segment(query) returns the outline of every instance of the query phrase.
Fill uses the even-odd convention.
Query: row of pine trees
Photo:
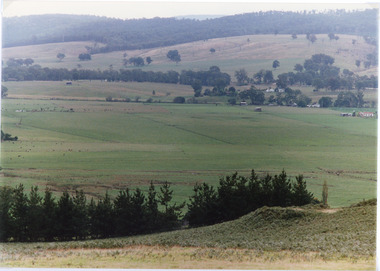
[[[41,241],[66,241],[126,236],[178,229],[186,222],[192,227],[214,224],[238,218],[263,206],[298,206],[308,204],[313,201],[313,196],[306,188],[306,183],[301,175],[297,176],[295,183],[288,178],[284,170],[280,175],[271,176],[268,174],[260,179],[253,169],[250,177],[241,176],[237,173],[220,179],[217,189],[205,183],[194,185],[194,194],[190,197],[187,206],[187,212],[183,217],[182,213],[185,203],[179,204],[172,202],[174,192],[167,181],[160,186],[158,193],[152,182],[146,195],[138,187],[133,193],[128,189],[119,192],[112,200],[107,192],[104,197],[96,201],[92,198],[89,202],[83,191],[76,191],[71,195],[65,191],[57,200],[50,189],[46,189],[44,193],[40,193],[37,186],[32,186],[29,195],[25,192],[22,183],[14,188],[4,186],[0,188],[0,241],[30,242]]]

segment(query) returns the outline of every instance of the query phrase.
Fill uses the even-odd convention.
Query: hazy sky
[[[47,0],[43,1],[37,0],[3,0],[3,16],[8,17],[38,14],[85,14],[102,16],[125,19],[136,18],[171,17],[185,15],[199,15],[203,14],[210,15],[228,15],[270,10],[290,10],[294,11],[305,10],[351,9],[360,9],[371,8],[378,5],[378,1],[333,1],[334,5],[329,1],[317,1],[313,4],[303,1],[275,1],[267,2],[251,0],[229,1],[217,0],[219,1],[212,0],[200,1],[196,0],[188,1],[176,1],[172,0],[162,1],[150,0],[152,1],[141,1],[119,0],[113,1],[105,0],[101,1],[97,0]]]

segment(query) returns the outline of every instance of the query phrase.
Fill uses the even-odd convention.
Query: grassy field
[[[42,191],[47,186],[59,193],[65,190],[83,189],[89,197],[103,195],[107,189],[113,196],[119,189],[141,187],[146,190],[151,180],[159,183],[165,180],[172,182],[177,201],[187,200],[195,183],[203,181],[216,185],[219,178],[236,171],[247,175],[252,168],[263,174],[268,173],[278,174],[284,168],[290,176],[302,174],[306,177],[309,189],[320,199],[323,181],[327,180],[330,187],[329,205],[337,207],[346,206],[359,200],[376,197],[376,119],[342,118],[337,110],[281,107],[264,107],[262,113],[254,112],[254,107],[246,107],[209,104],[179,105],[168,103],[111,103],[93,100],[82,101],[17,99],[4,99],[2,105],[2,130],[20,138],[18,142],[2,142],[2,183],[8,185],[22,183],[28,188],[32,185],[39,185]],[[52,84],[52,89],[39,92],[39,87],[31,88],[31,96],[39,97],[55,91]],[[100,88],[94,88],[94,99],[104,94]],[[36,82],[37,85],[48,88],[48,84]],[[24,83],[20,83],[19,92],[21,96]],[[69,96],[75,96],[73,91]]]
[[[237,220],[210,226],[142,236],[75,242],[18,244],[4,244],[1,248],[1,261],[4,267],[16,267],[20,266],[38,268],[44,267],[67,268],[182,268],[233,269],[281,269],[294,270],[299,269],[322,270],[375,270],[375,257],[376,207],[373,202],[360,206],[337,209],[325,209],[264,207]]]
[[[377,75],[377,68],[364,69],[363,66],[355,67],[355,60],[366,61],[366,55],[376,50],[373,46],[366,44],[362,37],[347,35],[339,35],[339,40],[329,41],[327,34],[319,34],[316,41],[313,45],[307,40],[305,35],[299,35],[297,39],[292,39],[290,35],[253,35],[214,39],[189,43],[167,47],[128,51],[122,51],[93,55],[91,61],[79,61],[78,55],[86,51],[84,46],[92,46],[91,42],[80,42],[49,44],[8,48],[3,49],[3,56],[4,62],[10,58],[32,58],[35,62],[43,67],[65,68],[72,69],[80,67],[87,69],[108,69],[111,64],[114,69],[123,68],[123,54],[127,52],[127,58],[140,56],[144,58],[150,56],[153,60],[152,64],[142,67],[143,70],[162,71],[174,70],[179,72],[185,69],[200,70],[208,70],[210,66],[216,65],[220,67],[223,72],[229,73],[234,80],[234,72],[244,67],[250,77],[261,69],[273,70],[272,64],[275,59],[280,60],[280,67],[274,70],[274,75],[291,71],[297,63],[303,64],[304,60],[315,54],[322,53],[332,56],[335,60],[335,65],[342,69],[346,68],[356,73]],[[177,65],[169,60],[166,56],[167,52],[174,49],[179,51],[182,61]],[[59,52],[63,52],[66,56],[61,63],[56,56]],[[211,47],[215,49],[215,53],[210,52]],[[354,38],[357,43],[352,44]]]

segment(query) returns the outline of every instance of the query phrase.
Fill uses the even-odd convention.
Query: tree
[[[147,220],[146,225],[147,223],[147,228],[146,228],[148,232],[151,232],[155,230],[160,227],[159,221],[159,212],[158,207],[157,192],[155,191],[155,187],[152,182],[151,182],[148,193],[146,205]]]
[[[182,104],[185,103],[185,98],[181,96],[177,96],[179,97],[175,97],[173,100],[173,103],[178,103]]]
[[[190,226],[199,226],[215,224],[220,220],[218,212],[217,194],[213,186],[204,183],[202,184],[196,184],[193,189],[194,193],[190,198],[190,203],[187,204],[188,208],[188,211],[185,218],[189,221]]]
[[[144,59],[141,57],[132,57],[127,61],[130,63],[135,66],[144,66],[145,62],[144,64]]]
[[[261,105],[264,103],[265,99],[265,95],[263,90],[256,89],[254,86],[250,86],[252,87],[248,90],[243,91],[239,93],[239,95],[241,99],[250,99],[252,104],[255,105]]]
[[[279,67],[280,66],[280,62],[278,60],[274,60],[272,64],[272,67],[275,69]]]
[[[323,97],[319,99],[318,103],[319,103],[321,107],[325,108],[330,107],[333,105],[332,98],[330,97]]]
[[[83,239],[89,235],[89,224],[87,208],[86,199],[84,192],[81,189],[80,191],[76,190],[74,195],[73,198],[73,205],[74,203],[73,210],[73,229],[76,239]]]
[[[58,61],[62,61],[65,57],[65,54],[63,53],[58,53],[56,57],[60,60]]]
[[[1,97],[3,98],[7,96],[8,95],[7,91],[8,93],[8,88],[2,85],[1,86]]]
[[[202,82],[200,80],[196,79],[196,81],[195,79],[191,85],[194,91],[194,97],[199,97],[201,96],[202,86]]]
[[[353,93],[349,91],[345,92],[340,92],[334,104],[335,107],[357,107],[358,105],[358,97]]]
[[[293,185],[292,189],[293,195],[293,204],[297,205],[295,206],[300,206],[305,205],[311,202],[313,198],[313,194],[306,189],[306,182],[303,177],[303,175],[300,175],[296,177],[296,181]]]
[[[72,239],[75,234],[73,219],[74,215],[74,204],[72,198],[67,191],[65,191],[60,198],[58,202],[57,209],[57,213],[56,220],[58,237],[60,240],[67,241],[72,240]]]
[[[27,195],[24,192],[24,186],[21,184],[14,189],[14,199],[13,203],[11,216],[13,217],[13,221],[11,231],[15,241],[20,241],[22,242],[27,241],[28,233],[28,210],[29,204]]]
[[[34,60],[30,58],[28,58],[24,60],[24,64],[27,66],[29,66],[33,64],[34,62]]]
[[[29,203],[27,215],[26,220],[27,218],[28,228],[28,236],[30,241],[36,241],[40,239],[41,239],[42,235],[43,227],[42,228],[43,224],[42,225],[43,218],[42,197],[39,195],[38,190],[38,186],[32,186],[30,191],[28,203]]]
[[[149,55],[147,58],[146,56],[146,61],[148,64],[148,65],[152,63],[153,60],[152,59]]]
[[[235,71],[235,76],[237,80],[238,84],[239,85],[243,85],[247,83],[248,83],[249,79],[246,71],[243,67],[243,69],[241,69],[237,71]]]
[[[297,64],[294,66],[294,70],[298,72],[302,72],[304,68],[301,64]]]
[[[328,36],[330,40],[331,42],[331,40],[335,39],[335,34],[333,33],[329,33]]]
[[[293,33],[291,37],[293,38],[291,39],[297,39],[297,34],[295,33]]]
[[[215,53],[216,50],[213,48],[211,48],[210,51],[211,53]]]
[[[263,82],[267,84],[272,83],[274,81],[273,72],[269,70],[267,70],[267,72],[266,70],[263,78]]]
[[[315,34],[311,34],[309,37],[309,40],[312,42],[310,43],[314,43],[317,39],[316,35]]]
[[[327,206],[328,192],[328,188],[326,180],[324,180],[323,188],[322,193],[322,202],[324,206]]]
[[[42,221],[42,227],[43,231],[42,234],[45,241],[53,241],[57,233],[57,225],[56,221],[57,203],[56,203],[52,193],[48,188],[46,188],[43,200],[42,207],[43,212]]]
[[[178,50],[171,50],[169,51],[168,51],[167,55],[167,59],[168,57],[171,61],[176,62],[177,65],[181,60],[181,57],[179,53],[178,54]]]
[[[160,194],[158,194],[158,202],[164,207],[164,211],[162,214],[162,220],[161,222],[164,227],[169,228],[169,229],[175,227],[179,224],[179,218],[181,214],[181,210],[185,205],[185,201],[181,204],[177,205],[177,203],[171,204],[172,197],[173,191],[170,187],[170,185],[166,180],[163,185],[160,188]]]
[[[1,188],[0,186],[0,240],[1,242],[5,242],[9,240],[12,235],[12,230],[14,223],[11,211],[13,211],[11,209],[14,204],[14,199],[13,195],[14,189],[11,188],[6,186],[2,186]]]
[[[355,63],[355,64],[359,69],[361,62],[360,60],[356,60]]]
[[[80,61],[86,61],[91,60],[91,55],[87,53],[80,53],[78,57]]]

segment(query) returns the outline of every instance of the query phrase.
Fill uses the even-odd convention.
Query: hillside
[[[127,50],[93,55],[91,61],[79,61],[78,54],[86,52],[85,46],[95,46],[90,42],[69,42],[7,48],[2,49],[4,62],[11,58],[32,58],[34,63],[43,67],[75,69],[80,65],[80,69],[102,70],[127,68],[123,65],[124,52],[127,60],[132,57],[151,57],[153,61],[151,64],[139,67],[128,65],[128,69],[138,68],[147,71],[160,71],[165,72],[171,70],[179,72],[189,69],[196,70],[208,70],[210,66],[217,65],[224,72],[229,73],[233,81],[235,71],[245,67],[250,77],[261,69],[272,70],[272,62],[276,59],[280,61],[280,67],[272,71],[275,76],[281,73],[293,71],[294,65],[298,63],[302,64],[305,60],[315,54],[322,53],[332,56],[335,60],[335,65],[342,69],[346,68],[361,75],[377,75],[377,67],[364,68],[362,64],[359,68],[355,64],[355,60],[366,61],[367,55],[372,53],[376,50],[375,46],[369,44],[361,37],[353,35],[339,35],[339,40],[330,41],[327,34],[316,35],[317,39],[313,44],[307,40],[305,35],[300,36],[296,39],[292,39],[291,35],[266,35],[249,35],[233,37],[212,39],[205,41],[192,42],[179,45],[141,50]],[[166,55],[169,50],[178,50],[182,61],[177,64],[169,60]],[[63,53],[67,56],[61,62],[56,57],[58,53]],[[215,49],[214,53],[209,52],[211,48]],[[357,41],[353,45],[352,40]],[[99,47],[104,45],[98,44]]]
[[[95,53],[123,50],[142,49],[166,46],[196,41],[225,37],[258,34],[304,34],[308,33],[317,34],[323,33],[350,34],[375,37],[377,33],[377,9],[367,9],[369,10],[348,12],[341,10],[321,13],[309,12],[288,12],[274,11],[250,13],[205,20],[166,18],[123,20],[92,16],[58,15],[41,15],[7,18],[3,19],[3,47],[61,42],[66,41],[92,41],[106,44],[106,47],[94,48],[90,52]]]
[[[3,266],[46,267],[73,267],[144,268],[191,268],[292,269],[328,269],[341,270],[374,269],[376,222],[376,201],[372,200],[357,205],[340,209],[323,209],[264,207],[237,220],[211,226],[143,236],[77,242],[55,243],[5,244],[1,249]]]

